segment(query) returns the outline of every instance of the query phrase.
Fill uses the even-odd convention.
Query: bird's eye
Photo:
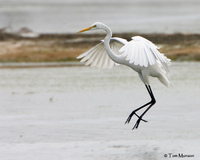
[[[98,26],[94,25],[93,28],[96,28]]]

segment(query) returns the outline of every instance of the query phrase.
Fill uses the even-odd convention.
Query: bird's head
[[[79,31],[78,33],[79,33],[92,30],[105,29],[106,25],[100,22],[95,22],[95,23],[91,25],[91,26]]]

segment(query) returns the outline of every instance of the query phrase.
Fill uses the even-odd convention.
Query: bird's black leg
[[[147,111],[156,103],[156,100],[155,99],[152,91],[150,85],[145,85],[145,87],[146,87],[149,94],[151,98],[151,101],[147,103],[133,111],[132,112],[129,116],[125,123],[129,123],[133,115],[135,115],[139,118],[138,119],[136,123],[133,128],[133,129],[138,128],[139,124],[141,120],[145,122],[147,122],[147,121],[142,119],[142,118]],[[148,106],[148,107],[139,117],[136,113],[136,112],[145,107]]]
[[[155,98],[154,97],[153,93],[150,86],[149,85],[147,86],[146,87],[149,93],[151,98],[150,105],[148,107],[141,115],[138,119],[136,123],[133,128],[134,130],[136,128],[137,129],[141,120],[142,120],[142,118],[145,114],[156,102]]]
[[[125,124],[130,122],[131,119],[133,115],[136,115],[139,119],[139,117],[136,113],[136,112],[145,107],[146,107],[146,106],[151,104],[151,101],[138,108],[132,111],[132,112],[129,116],[125,123]],[[151,97],[151,93],[152,93],[149,89],[147,85],[144,86],[147,88],[148,92],[150,95]],[[146,122],[148,121],[144,120],[142,120]]]

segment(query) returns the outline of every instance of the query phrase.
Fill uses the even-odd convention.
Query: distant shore
[[[0,62],[8,63],[13,62],[63,62],[76,61],[76,57],[80,54],[84,52],[92,47],[104,38],[105,34],[42,34],[37,37],[33,38],[21,37],[17,35],[12,34],[0,33]],[[113,34],[114,37],[119,37],[124,38],[130,40],[132,36],[139,35],[144,37],[150,40],[157,45],[161,47],[160,51],[173,60],[182,61],[200,61],[200,34],[148,34],[126,33],[120,34]]]

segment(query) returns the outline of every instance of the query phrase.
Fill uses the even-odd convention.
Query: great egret
[[[149,82],[149,76],[156,77],[166,86],[171,86],[170,82],[168,79],[169,70],[168,69],[171,60],[166,57],[158,51],[159,48],[150,41],[140,36],[134,36],[130,42],[124,39],[120,38],[112,38],[112,32],[110,28],[106,25],[100,22],[96,22],[91,26],[80,31],[78,33],[91,30],[96,30],[101,29],[106,31],[107,33],[106,37],[98,44],[89,50],[83,53],[77,57],[77,60],[82,58],[81,62],[86,62],[86,65],[90,65],[91,67],[104,68],[112,68],[116,64],[120,64],[125,65],[132,68],[134,71],[138,72],[139,77],[143,82],[151,98],[151,101],[132,111],[125,123],[129,123],[133,115],[136,115],[138,118],[133,128],[133,129],[138,128],[141,120],[147,122],[146,120],[142,119],[145,114],[156,102],[151,88]],[[140,110],[145,107],[148,108],[139,116],[136,112]]]

